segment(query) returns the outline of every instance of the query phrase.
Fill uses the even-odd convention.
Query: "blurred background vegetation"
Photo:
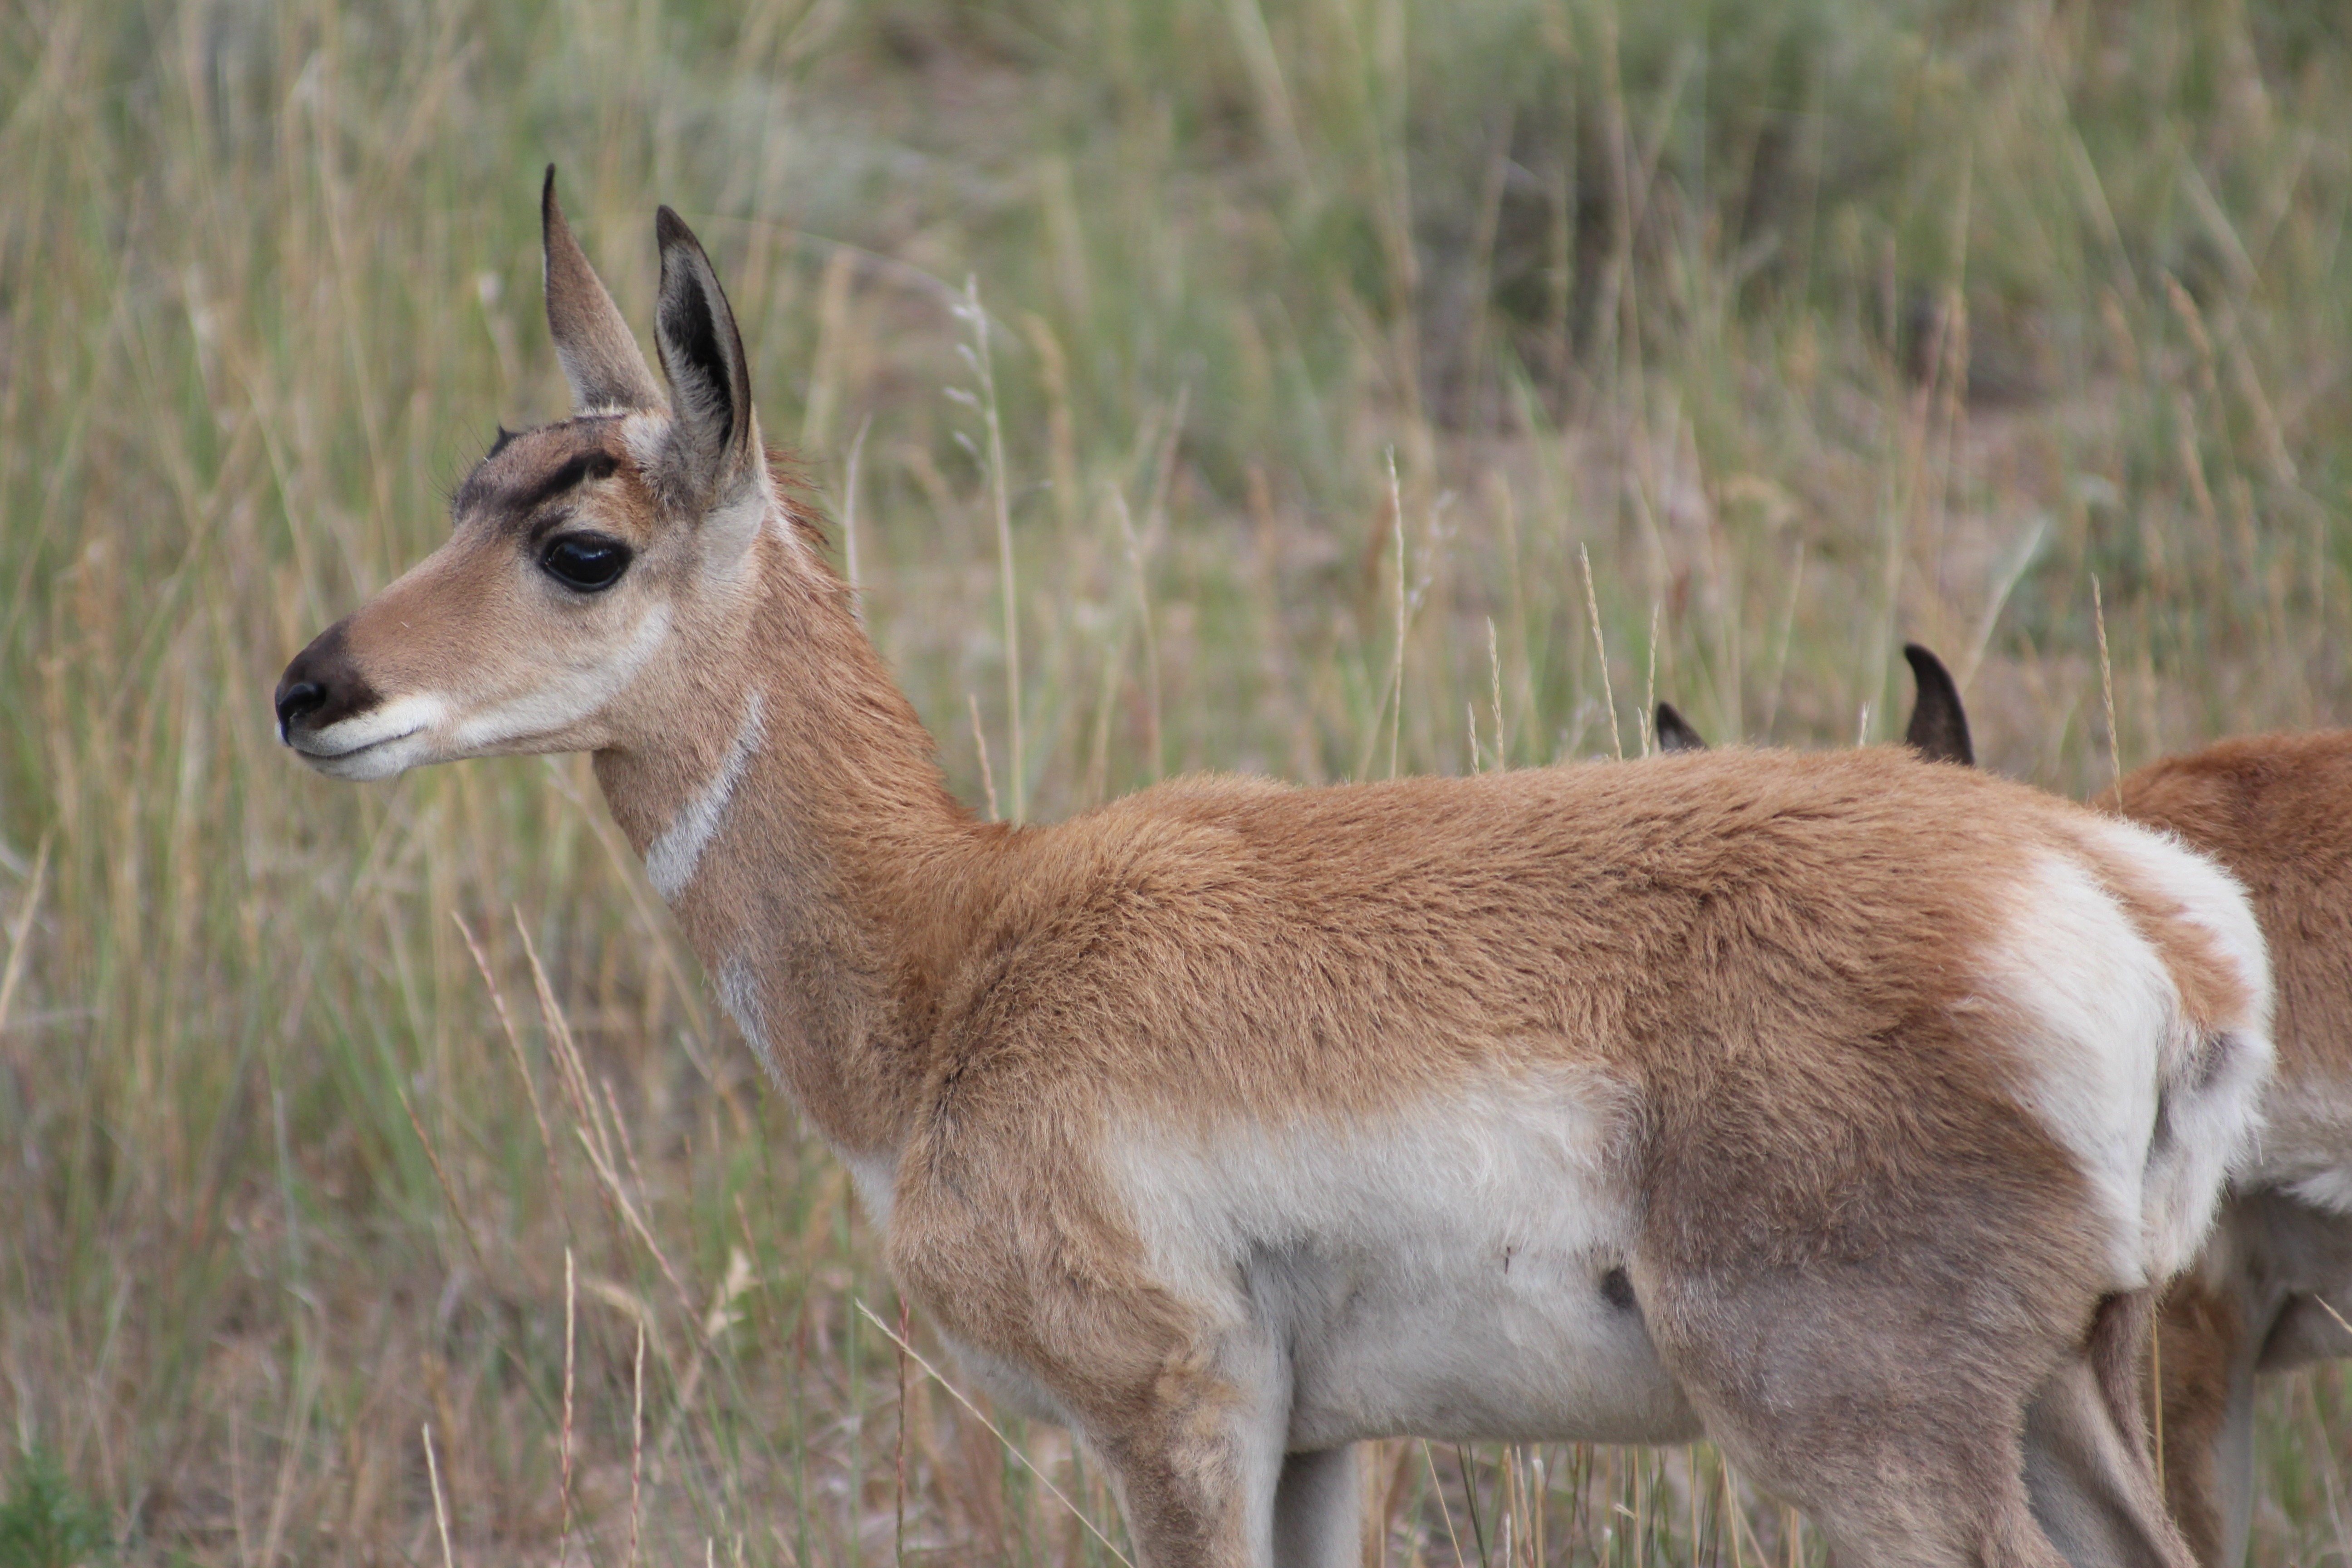
[[[2352,15],[2336,0],[772,0],[612,6],[581,0],[22,0],[0,10],[0,1563],[518,1562],[1111,1562],[1027,1465],[1119,1539],[1104,1489],[1055,1432],[984,1426],[856,1310],[899,1321],[841,1174],[759,1080],[573,759],[471,763],[356,790],[300,771],[274,748],[267,695],[287,657],[435,542],[451,489],[494,432],[567,411],[540,312],[535,191],[551,160],[583,237],[633,321],[650,309],[655,204],[677,205],[711,247],[745,328],[768,434],[797,447],[870,616],[967,799],[1051,818],[1171,772],[1216,766],[1318,781],[1638,752],[1654,693],[1718,737],[1827,746],[1897,732],[1901,640],[1924,639],[1954,664],[1990,765],[2065,792],[2227,731],[2342,722],[2351,711]],[[1815,1552],[1797,1521],[1748,1497],[1711,1453],[1389,1446],[1378,1455],[1370,1534],[1383,1563],[1797,1563]],[[2269,1391],[2257,1562],[2315,1562],[2348,1549],[2346,1387],[2332,1371]],[[2115,734],[2102,705],[2095,583],[2114,673]]]

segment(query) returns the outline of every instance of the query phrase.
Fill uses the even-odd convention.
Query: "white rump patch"
[[[1292,1381],[1289,1445],[1295,1451],[1403,1433],[1461,1439],[1664,1441],[1695,1435],[1697,1422],[1657,1357],[1622,1272],[1633,1235],[1633,1203],[1605,1158],[1628,1091],[1597,1073],[1555,1070],[1488,1079],[1361,1122],[1315,1115],[1234,1123],[1196,1141],[1146,1121],[1111,1129],[1104,1157],[1160,1282],[1228,1336],[1284,1348]]]
[[[2226,1173],[2248,1150],[2270,1061],[2267,967],[2258,930],[2238,886],[2211,863],[2162,836],[2122,823],[2102,823],[2100,847],[2124,863],[2153,896],[2171,900],[2180,916],[2209,933],[2252,1003],[2241,1018],[2219,1020],[2210,1036],[2189,1018],[2163,956],[2083,862],[2055,854],[2042,858],[2019,888],[2005,935],[1986,954],[1990,989],[2023,1013],[2027,1032],[2019,1044],[2031,1090],[2030,1108],[2074,1157],[2111,1222],[2109,1261],[2117,1289],[2137,1289],[2165,1279],[2189,1262],[2210,1226]]]
[[[2339,1152],[2339,1158],[2333,1163],[2293,1179],[2286,1184],[2295,1196],[2313,1205],[2341,1215],[2352,1215],[2352,1164],[2348,1164]]]
[[[2273,1079],[2265,1101],[2266,1121],[2252,1157],[2242,1163],[2237,1175],[2249,1187],[2284,1188],[2306,1204],[2339,1215],[2352,1215],[2352,1087],[2308,1072],[2293,1079],[2281,1076]]]
[[[673,903],[698,873],[700,860],[723,817],[740,780],[764,740],[764,694],[755,691],[717,773],[683,806],[646,854],[646,868],[650,883],[665,900]]]

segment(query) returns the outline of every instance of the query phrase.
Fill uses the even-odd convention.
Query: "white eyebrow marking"
[[[696,876],[701,858],[717,828],[748,765],[764,740],[764,694],[755,692],[728,752],[715,775],[692,796],[646,853],[646,868],[650,883],[665,900],[672,903]]]

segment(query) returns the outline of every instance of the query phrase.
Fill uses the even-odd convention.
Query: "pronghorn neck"
[[[638,850],[747,1038],[824,1135],[847,1154],[881,1154],[896,1149],[916,1084],[915,1027],[950,955],[941,943],[977,891],[974,876],[990,837],[947,794],[926,733],[856,619],[846,589],[776,517],[755,545],[753,590],[730,625],[710,638],[657,731],[595,755],[596,772],[614,816]]]

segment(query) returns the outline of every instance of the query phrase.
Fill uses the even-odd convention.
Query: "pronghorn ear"
[[[737,324],[710,262],[693,233],[671,208],[662,206],[656,221],[662,266],[656,342],[670,387],[674,423],[666,465],[670,479],[705,506],[720,506],[740,498],[748,482],[764,484],[765,467],[752,412],[749,368]]]
[[[1917,700],[1905,735],[1907,742],[1927,759],[1973,765],[1973,750],[1969,726],[1953,678],[1936,655],[1918,644],[1906,644],[1903,652],[1913,671],[1917,689]]]
[[[1666,752],[1705,751],[1708,746],[1701,735],[1669,702],[1657,703],[1655,717],[1656,738],[1660,750]]]
[[[542,192],[543,278],[547,313],[553,341],[578,414],[660,408],[663,399],[633,333],[575,240],[562,215],[555,193],[555,166],[548,165]]]

